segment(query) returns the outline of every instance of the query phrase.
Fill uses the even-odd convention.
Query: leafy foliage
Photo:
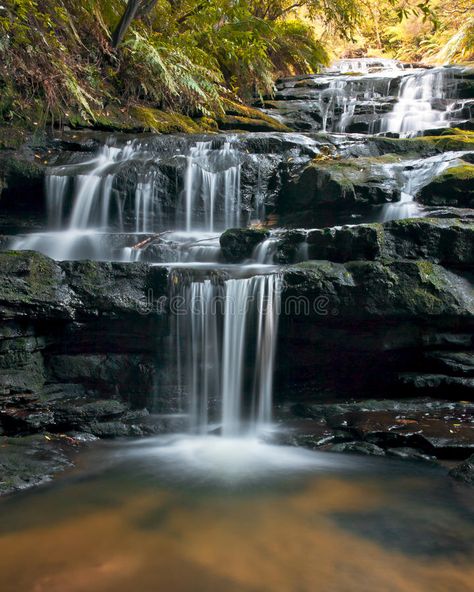
[[[352,47],[343,46],[343,50],[359,48],[365,53],[375,53],[406,60],[418,60],[436,63],[468,62],[474,60],[474,6],[471,0],[362,0],[364,17],[358,23]],[[334,38],[326,42],[334,44]]]
[[[291,2],[283,0],[161,0],[145,2],[147,10],[131,21],[118,48],[112,49],[111,34],[124,13],[127,4],[125,0],[17,0],[4,0],[0,8],[0,116],[7,119],[22,118],[37,126],[47,122],[60,123],[67,120],[90,122],[99,119],[111,109],[126,111],[138,104],[191,115],[212,116],[222,112],[225,99],[249,95],[256,90],[261,93],[272,93],[274,78],[279,74],[316,71],[328,58],[320,42],[315,38],[312,26],[294,11],[304,5],[313,14],[315,10],[356,0],[334,0]]]

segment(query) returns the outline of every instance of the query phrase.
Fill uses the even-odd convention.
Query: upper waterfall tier
[[[426,130],[463,124],[472,117],[474,106],[473,69],[458,67],[427,68],[406,66],[394,60],[366,59],[341,60],[319,75],[292,77],[279,80],[275,96],[264,102],[264,110],[292,128],[299,130],[318,130],[345,133],[390,133],[410,135]]]

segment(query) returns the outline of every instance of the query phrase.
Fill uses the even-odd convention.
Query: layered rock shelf
[[[0,494],[38,484],[74,463],[75,451],[98,438],[140,437],[181,431],[237,437],[249,422],[255,434],[274,417],[276,442],[331,452],[364,454],[429,463],[461,464],[451,476],[468,483],[472,480],[474,373],[474,235],[472,97],[472,70],[463,67],[430,69],[366,59],[367,72],[348,72],[346,62],[323,74],[280,80],[274,97],[265,98],[262,113],[229,108],[219,125],[233,133],[162,136],[69,131],[32,135],[3,132],[0,136],[0,429],[2,448]]]

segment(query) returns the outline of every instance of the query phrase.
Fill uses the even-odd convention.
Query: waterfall
[[[95,156],[84,161],[50,167],[45,180],[48,223],[48,231],[18,238],[10,245],[16,249],[35,249],[58,260],[89,258],[98,259],[111,257],[102,251],[104,233],[139,235],[167,231],[173,228],[188,232],[212,233],[246,223],[241,214],[241,153],[229,140],[223,143],[219,140],[177,143],[153,140],[142,142],[134,139],[121,147],[105,144]],[[216,259],[219,251],[214,246],[203,244],[192,249],[203,261]],[[124,247],[121,254],[115,255],[120,260],[137,260],[137,254],[129,247]],[[193,261],[193,253],[187,252],[182,258],[178,253],[172,260]],[[175,198],[181,186],[181,196]],[[134,238],[132,244],[140,242]]]
[[[416,194],[425,186],[444,171],[450,167],[458,164],[465,153],[461,152],[447,152],[430,157],[423,160],[417,160],[407,161],[397,164],[384,165],[384,174],[388,177],[396,177],[401,187],[401,200],[395,203],[386,204],[382,209],[380,217],[381,222],[412,217],[418,215],[419,206],[415,201]]]
[[[69,182],[69,177],[64,175],[59,175],[51,174],[46,176],[45,181],[45,187],[47,203],[47,214],[49,227],[54,230],[58,230],[61,228],[65,203]]]
[[[421,131],[428,129],[446,126],[449,113],[446,105],[442,104],[444,100],[449,98],[452,90],[452,76],[447,69],[439,68],[409,75],[404,78],[401,83],[397,102],[392,111],[382,118],[380,131],[404,134]],[[433,106],[435,101],[439,102],[437,107]]]
[[[319,74],[301,79],[289,77],[278,81],[276,97],[267,113],[277,116],[280,121],[295,130],[369,134],[392,133],[407,135],[433,128],[448,127],[453,124],[461,124],[471,117],[470,106],[459,99],[457,80],[463,77],[462,69],[454,67],[440,67],[431,69],[403,64],[395,60],[376,58],[341,59]]]
[[[182,283],[177,275],[173,275],[171,282],[172,342],[176,352],[179,380],[189,395],[190,426],[192,431],[204,434],[210,431],[214,422],[220,424],[222,436],[235,436],[247,433],[258,433],[271,419],[273,377],[279,308],[280,278],[276,275],[264,275],[218,282],[207,279],[201,282]],[[209,409],[214,410],[210,418]],[[253,368],[251,374],[245,371]]]
[[[397,60],[385,58],[356,58],[352,59],[340,59],[335,62],[330,69],[332,71],[336,71],[342,73],[346,72],[368,74],[375,71],[388,70],[399,71],[404,69],[403,64]]]
[[[213,149],[212,142],[198,142],[195,147],[191,148],[187,161],[187,167],[185,177],[185,227],[188,232],[198,228],[212,232],[216,230],[240,226],[240,174],[241,168],[239,152],[226,142],[220,150]],[[203,214],[199,215],[202,209]]]
[[[160,193],[164,191],[164,181],[158,170],[163,155],[138,142],[129,142],[122,148],[104,145],[95,158],[78,165],[64,165],[60,167],[52,167],[46,181],[49,221],[49,228],[67,230],[115,229],[120,232],[127,230],[124,223],[124,212],[126,208],[131,222],[130,229],[137,233],[157,232],[166,228],[167,220],[163,220]],[[210,142],[198,142],[190,148],[186,159],[187,164],[184,176],[184,217],[180,209],[176,211],[176,228],[191,231],[196,230],[211,231],[240,226],[240,152],[227,142],[221,147],[216,147]],[[65,207],[70,194],[70,215],[66,216]],[[125,180],[120,188],[117,179],[123,172]],[[183,152],[178,152],[178,156],[184,156]]]
[[[257,263],[266,264],[273,264],[274,260],[274,256],[278,245],[278,239],[275,237],[269,237],[257,245],[254,250],[252,257]]]

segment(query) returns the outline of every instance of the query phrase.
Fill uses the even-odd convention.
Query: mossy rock
[[[0,127],[0,150],[17,150],[28,141],[31,135],[27,129],[17,125],[4,125]]]
[[[311,307],[315,319],[327,324],[329,313],[337,323],[352,319],[367,320],[381,318],[385,319],[440,318],[455,317],[471,319],[474,312],[474,297],[471,283],[461,276],[453,273],[438,265],[424,261],[355,261],[344,264],[321,261],[311,261],[288,268],[284,273],[285,287],[283,301],[303,297],[311,304],[326,300],[325,314],[317,307]]]
[[[336,211],[353,211],[354,207],[365,209],[374,205],[397,201],[401,194],[395,178],[388,177],[383,166],[393,162],[400,162],[400,157],[395,155],[385,155],[380,157],[366,157],[347,159],[316,158],[297,175],[289,180],[282,189],[277,211],[282,217],[282,223],[307,227],[309,222],[321,214],[321,207]]]
[[[136,104],[126,109],[122,109],[116,106],[110,106],[103,110],[95,112],[91,118],[86,120],[81,115],[73,114],[69,116],[69,124],[74,128],[90,128],[107,131],[139,132],[150,132],[167,134],[176,133],[199,133],[205,131],[213,131],[213,119],[203,118],[196,120],[182,114],[160,110],[147,105]]]
[[[420,202],[427,205],[438,206],[444,205],[457,207],[470,208],[474,207],[474,165],[466,162],[464,162],[446,170],[421,189],[416,198]]]
[[[414,154],[429,155],[449,151],[470,151],[474,150],[474,132],[455,128],[444,130],[434,131],[434,135],[429,135],[411,138],[400,138],[376,137],[370,139],[384,152],[407,155]]]
[[[24,316],[30,318],[37,316],[48,318],[67,318],[70,314],[67,307],[69,299],[69,293],[63,282],[63,275],[60,268],[52,259],[33,251],[6,251],[0,253],[0,268],[2,276],[0,284],[0,317],[9,318],[16,316]]]
[[[224,104],[225,114],[217,118],[217,123],[220,130],[231,130],[261,132],[290,132],[291,130],[274,118],[264,113],[258,109],[241,104],[227,99]]]

